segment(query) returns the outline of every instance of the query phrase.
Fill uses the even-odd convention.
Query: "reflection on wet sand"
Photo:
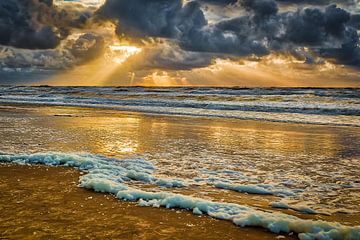
[[[319,211],[330,215],[305,215],[289,210],[283,211],[304,218],[311,218],[336,221],[350,225],[359,225],[360,216],[358,206],[360,199],[359,189],[333,188],[344,184],[348,184],[355,179],[359,179],[359,168],[356,164],[360,157],[360,152],[355,143],[360,141],[360,133],[358,128],[259,122],[261,121],[247,121],[155,116],[106,110],[53,107],[39,107],[31,108],[9,107],[0,110],[0,129],[2,137],[0,141],[1,151],[16,152],[41,152],[46,151],[87,152],[117,157],[142,156],[155,163],[157,167],[156,175],[186,179],[197,177],[208,177],[204,171],[220,171],[226,169],[243,172],[247,176],[254,178],[253,182],[259,181],[270,184],[278,183],[286,179],[294,181],[294,187],[306,190],[299,198],[289,200],[290,204],[312,203],[319,207]],[[183,189],[166,190],[218,201],[232,202],[274,211],[269,206],[271,202],[282,200],[274,196],[263,196],[240,193],[217,189],[207,183]],[[229,179],[237,183],[239,179]],[[154,186],[152,190],[161,190]],[[328,196],[326,190],[331,192]],[[313,185],[319,183],[319,187]],[[319,189],[325,192],[319,193]],[[330,189],[320,189],[325,187]]]

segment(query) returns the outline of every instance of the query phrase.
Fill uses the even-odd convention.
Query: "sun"
[[[128,58],[141,52],[142,51],[141,48],[139,48],[135,46],[117,45],[111,45],[109,46],[110,52],[110,54],[113,62],[120,64],[124,63]]]

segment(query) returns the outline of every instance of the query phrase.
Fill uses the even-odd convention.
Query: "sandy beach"
[[[77,187],[79,172],[71,169],[31,166],[0,165],[0,202],[1,210],[0,217],[1,221],[0,234],[0,239],[223,239],[237,239],[241,238],[252,239],[274,239],[278,236],[259,228],[241,228],[234,226],[231,222],[217,220],[206,216],[196,216],[187,211],[159,209],[138,207],[135,203],[122,202],[109,195],[105,195],[82,189]],[[286,239],[297,239],[293,236],[281,235]]]
[[[360,0],[68,0],[0,0],[0,239],[150,239],[239,239],[360,240]]]
[[[345,143],[359,140],[360,134],[357,128],[263,122],[257,121],[226,120],[186,117],[168,117],[116,111],[78,108],[31,106],[17,106],[1,106],[0,113],[0,144],[2,152],[23,153],[50,152],[87,152],[121,159],[132,156],[145,156],[150,159],[157,158],[156,165],[166,165],[159,170],[158,176],[175,176],[179,178],[191,178],[191,172],[172,172],[174,166],[189,165],[192,160],[186,154],[199,157],[200,152],[236,155],[239,148],[243,151],[253,148],[265,155],[270,152],[280,152],[286,156],[307,152],[313,155],[326,155],[329,159],[350,154]],[[144,207],[140,207],[135,203],[121,201],[108,194],[97,193],[78,187],[80,172],[72,168],[35,166],[22,166],[11,164],[1,164],[0,169],[0,182],[1,220],[0,235],[1,239],[95,239],[221,239],[274,239],[278,238],[297,239],[296,234],[275,234],[260,228],[241,228],[227,221],[217,220],[205,215],[197,216],[186,210]],[[172,188],[167,191],[218,201],[235,203],[272,212],[282,212],[305,219],[324,220],[330,222],[337,222],[350,226],[357,226],[360,222],[360,214],[356,210],[345,212],[340,211],[330,214],[304,214],[299,211],[275,209],[270,207],[271,202],[282,200],[277,196],[241,193],[213,188],[205,184],[201,186],[191,186],[184,189]],[[339,209],[350,203],[356,206],[359,202],[360,189],[348,189],[341,192],[342,198],[336,199]],[[162,157],[174,158],[180,159],[171,165]],[[183,142],[186,149],[183,152],[177,144]],[[271,167],[264,165],[262,171],[271,171]],[[151,186],[151,190],[161,190],[161,187]],[[137,182],[139,188],[149,188]],[[169,155],[155,155],[162,152]],[[188,139],[188,143],[184,144],[184,139]],[[358,156],[356,151],[352,156]]]

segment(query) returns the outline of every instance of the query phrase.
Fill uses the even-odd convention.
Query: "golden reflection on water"
[[[103,147],[105,152],[115,152],[127,154],[135,153],[137,149],[138,145],[138,144],[133,141],[129,140],[130,141],[126,141],[122,140],[124,141],[106,142],[105,142]]]
[[[241,128],[233,128],[233,126],[218,126],[219,124],[215,122],[210,122],[209,129],[209,136],[204,140],[212,142],[212,144],[227,145],[234,144],[234,140],[242,149],[258,149],[262,152],[280,152],[283,154],[292,154],[295,152],[310,152],[314,154],[332,156],[336,156],[340,146],[342,145],[338,143],[339,140],[337,135],[330,132],[321,132],[301,131],[301,127],[299,128],[294,127],[287,124],[280,124],[262,123],[250,122],[243,124]],[[271,125],[278,125],[273,129]],[[303,129],[306,130],[307,126]]]
[[[117,112],[107,111],[97,112],[93,110],[83,110],[55,108],[38,108],[37,113],[48,117],[38,122],[34,121],[29,124],[38,132],[45,127],[55,134],[52,138],[59,137],[62,141],[49,141],[43,140],[45,145],[49,148],[55,150],[80,151],[87,151],[115,156],[128,156],[136,154],[152,153],[168,155],[191,156],[191,151],[196,156],[210,155],[214,157],[220,157],[224,154],[234,156],[248,153],[249,151],[274,155],[290,156],[295,154],[313,156],[321,156],[329,158],[335,158],[344,151],[344,137],[338,128],[315,126],[307,126],[247,121],[230,121],[208,120],[192,118],[183,118],[151,117],[140,114],[125,114]]]
[[[28,152],[51,151],[80,152],[87,152],[122,158],[132,156],[140,156],[155,161],[157,168],[156,175],[186,178],[193,178],[204,168],[215,170],[239,166],[236,170],[252,174],[261,178],[268,173],[286,174],[286,177],[293,177],[303,181],[319,182],[336,181],[324,173],[337,171],[338,163],[342,164],[340,168],[347,171],[348,176],[354,161],[360,158],[360,151],[354,143],[359,142],[360,134],[357,128],[262,122],[258,121],[247,121],[177,117],[154,116],[106,110],[82,109],[55,107],[39,107],[27,113],[20,110],[20,116],[4,118],[0,114],[1,128],[0,150],[12,152],[24,151]],[[236,202],[243,201],[252,197],[227,193],[213,189],[210,194]],[[358,201],[358,195],[341,193],[341,199],[336,204],[341,205],[345,201],[352,203]],[[201,190],[193,194],[202,194]],[[272,199],[264,198],[265,202]],[[277,172],[280,168],[284,172]],[[319,173],[326,175],[315,175]]]

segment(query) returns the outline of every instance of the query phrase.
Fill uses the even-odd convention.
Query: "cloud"
[[[47,9],[51,2],[26,1],[9,0],[5,1],[0,1],[0,44],[5,45],[9,45],[22,48],[36,49],[37,48],[41,49],[52,48],[58,45],[60,41],[60,37],[51,26],[42,26],[32,19],[34,8],[38,8],[38,11],[41,12],[45,9]]]
[[[126,36],[137,37],[159,37],[174,38],[181,34],[185,34],[195,28],[199,28],[205,26],[207,22],[200,8],[200,4],[196,2],[190,2],[184,5],[181,0],[155,0],[151,1],[145,0],[130,1],[124,0],[107,0],[105,4],[101,7],[97,13],[101,18],[117,20],[118,24],[116,31],[119,34],[125,34]]]
[[[360,14],[352,14],[351,17],[349,24],[350,25],[355,28],[359,30],[360,30]]]
[[[278,4],[280,8],[284,6],[325,6],[329,5],[334,4],[340,5],[344,7],[355,7],[360,4],[360,0],[275,0],[272,2],[276,2]],[[235,6],[242,3],[243,2],[247,2],[251,4],[252,2],[256,2],[256,0],[253,1],[249,0],[246,1],[242,0],[198,0],[199,2],[207,4],[220,5],[231,5]],[[269,3],[273,1],[267,1]]]
[[[27,49],[23,49],[5,46],[0,46],[0,67],[5,68],[28,68],[51,69],[66,69],[78,64],[80,64],[94,59],[103,53],[105,45],[105,41],[102,36],[91,33],[81,34],[77,39],[66,41],[61,48],[49,49],[39,49],[35,50]]]
[[[276,14],[278,10],[278,7],[275,1],[273,0],[240,0],[239,2],[241,6],[243,6],[246,10],[254,12],[255,14],[256,15],[260,17],[264,17]]]
[[[295,48],[309,47],[315,52],[335,52],[327,50],[330,45],[338,54],[322,54],[323,58],[330,56],[340,63],[358,66],[358,61],[344,61],[344,57],[338,53],[343,51],[348,57],[348,51],[357,52],[359,37],[352,21],[353,17],[349,12],[335,5],[331,5],[324,7],[307,7],[292,11],[279,12],[276,0],[251,0],[227,1],[204,0],[200,2],[220,4],[236,4],[242,8],[245,13],[236,17],[225,19],[210,25],[205,18],[199,2],[191,2],[183,3],[179,0],[155,0],[151,1],[143,0],[134,1],[116,0],[107,0],[98,13],[101,18],[117,20],[117,34],[138,38],[143,37],[156,37],[167,38],[178,43],[181,48],[186,51],[244,56],[253,55],[263,56],[273,52],[292,52]],[[300,3],[305,1],[281,1],[289,3]],[[349,44],[354,48],[344,48],[345,44]],[[341,1],[347,4],[353,3],[353,1]],[[316,1],[320,4],[325,4],[325,1]]]
[[[238,0],[199,0],[199,2],[206,3],[214,4],[219,5],[227,5],[234,4],[238,2]]]
[[[78,59],[78,61],[84,62],[95,58],[101,54],[105,49],[105,41],[103,37],[95,34],[90,33],[86,33],[86,34],[81,35],[74,43],[71,47],[70,51],[74,57]]]
[[[352,40],[352,35],[356,33],[354,30],[345,25],[350,19],[350,14],[344,10],[339,8],[332,4],[323,11],[316,8],[306,8],[302,10],[284,17],[286,30],[285,39],[298,44],[321,45],[328,41],[329,42],[333,41],[334,42],[339,41],[344,42]]]
[[[68,36],[72,28],[79,28],[83,27],[87,20],[91,16],[91,12],[83,8],[83,9],[73,7],[68,9],[55,7],[52,0],[8,0],[4,1],[0,1],[0,44],[27,49],[49,49],[57,47],[64,38]]]
[[[338,62],[340,62],[344,64],[349,65],[360,67],[360,48],[354,43],[349,42],[351,43],[344,44],[339,48],[326,48],[322,49],[319,51],[321,56],[328,58],[334,58],[338,60]]]
[[[357,0],[276,0],[277,2],[287,4],[295,4],[314,5],[321,6],[333,4],[338,4],[346,6],[353,6],[359,3],[359,1]]]
[[[99,34],[92,33],[91,29],[85,29],[95,9],[78,3],[55,5],[52,0],[7,0],[5,1],[0,1],[0,67],[5,68],[53,69],[67,69],[94,59],[102,54],[105,47],[105,38]]]
[[[145,69],[143,68],[152,69],[154,68],[159,69],[184,70],[189,70],[194,68],[198,68],[205,67],[211,64],[214,54],[205,53],[197,52],[185,51],[180,48],[177,45],[168,43],[161,43],[153,47],[147,47],[142,50],[141,54],[136,55],[130,59],[132,63],[134,63],[136,69]]]
[[[201,68],[212,64],[214,58],[228,58],[263,57],[267,55],[277,53],[286,55],[291,54],[302,59],[305,64],[321,64],[323,58],[335,63],[359,67],[359,37],[356,29],[360,29],[360,16],[357,11],[358,1],[354,0],[221,0],[196,0],[192,1],[172,0],[106,0],[103,6],[94,13],[94,7],[72,2],[56,4],[51,0],[0,0],[0,45],[11,47],[3,47],[0,56],[2,66],[30,66],[67,68],[90,60],[102,54],[106,44],[105,39],[98,34],[88,33],[87,24],[93,21],[111,21],[116,24],[115,33],[121,38],[130,38],[130,42],[140,43],[148,39],[162,39],[162,44],[154,43],[152,47],[145,46],[141,54],[136,56],[142,67],[148,68],[188,70],[194,68]],[[206,19],[209,5],[213,14],[218,14],[222,18]],[[83,34],[73,39],[68,38],[79,29]],[[282,8],[289,5],[295,5],[295,7]],[[230,8],[232,14],[226,15]],[[340,3],[338,6],[331,3]],[[13,47],[25,49],[20,50]]]

